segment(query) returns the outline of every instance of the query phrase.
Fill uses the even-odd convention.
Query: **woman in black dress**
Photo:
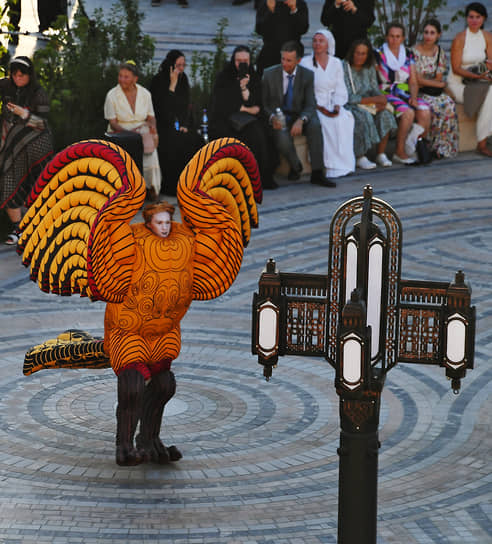
[[[5,208],[13,228],[6,241],[7,245],[14,245],[18,242],[19,231],[18,227],[22,216],[22,208],[36,180],[46,164],[50,161],[53,154],[53,148],[51,136],[45,117],[49,111],[49,100],[47,94],[38,83],[31,60],[23,55],[13,59],[10,64],[10,76],[0,80],[0,96],[2,103],[2,112],[1,116],[2,136],[0,147],[0,208]]]
[[[170,195],[175,195],[180,174],[194,154],[204,143],[200,135],[191,128],[190,89],[188,79],[184,71],[186,64],[185,55],[178,50],[171,50],[162,63],[157,74],[153,78],[150,88],[157,124],[157,131],[159,135],[159,142],[158,151],[163,180],[161,192]]]
[[[251,64],[250,51],[247,46],[238,46],[233,52],[230,62],[226,66],[217,76],[211,98],[209,121],[209,131],[211,138],[228,137],[234,137],[240,140],[250,148],[257,160],[263,187],[265,189],[275,189],[277,185],[273,179],[273,171],[271,157],[275,155],[272,150],[272,144],[266,136],[267,125],[262,115],[261,100],[261,80]]]

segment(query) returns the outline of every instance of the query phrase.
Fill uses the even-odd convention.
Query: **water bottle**
[[[335,91],[332,89],[328,91],[328,95],[327,106],[326,108],[330,113],[334,111],[334,105],[335,107],[334,101],[334,97]]]
[[[208,121],[207,110],[205,109],[204,108],[203,113],[201,127],[201,133],[202,137],[206,144],[209,140],[208,133]]]
[[[286,119],[284,114],[280,107],[277,107],[274,114],[274,118],[280,123],[282,131],[286,129]]]

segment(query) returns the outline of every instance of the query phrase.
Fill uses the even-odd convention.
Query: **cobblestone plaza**
[[[491,426],[490,416],[492,323],[490,274],[492,261],[492,209],[490,161],[468,152],[456,158],[423,167],[394,167],[344,178],[334,190],[313,186],[304,179],[295,183],[281,182],[280,190],[266,193],[260,209],[260,228],[254,232],[239,275],[231,290],[213,302],[194,302],[183,322],[183,351],[173,365],[179,389],[168,407],[161,435],[166,442],[179,445],[185,457],[170,466],[142,465],[132,468],[117,467],[114,460],[116,381],[111,370],[49,370],[25,378],[21,372],[26,349],[71,327],[102,335],[104,305],[75,297],[64,298],[43,294],[31,281],[12,248],[1,247],[0,308],[0,543],[137,543],[150,542],[251,544],[256,543],[336,543],[339,421],[333,369],[324,359],[284,357],[268,384],[250,350],[251,298],[267,258],[274,257],[281,271],[326,273],[329,226],[334,210],[348,198],[360,195],[366,182],[374,186],[374,194],[394,206],[403,224],[402,278],[452,281],[457,269],[463,269],[473,288],[473,302],[477,308],[476,364],[463,381],[461,394],[454,396],[441,368],[400,364],[389,373],[383,394],[380,432],[378,544],[485,544],[492,541]]]

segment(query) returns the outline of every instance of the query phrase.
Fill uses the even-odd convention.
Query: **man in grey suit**
[[[305,133],[307,140],[312,171],[311,176],[311,183],[331,187],[335,187],[336,183],[325,178],[324,174],[322,133],[316,110],[316,104],[314,94],[314,73],[299,65],[301,55],[298,42],[291,41],[285,43],[281,49],[281,64],[266,69],[263,75],[262,84],[263,106],[272,126],[274,142],[277,149],[287,160],[290,166],[289,179],[294,180],[299,179],[302,167],[294,146],[293,137]],[[283,111],[287,122],[285,127],[276,119],[275,114],[276,107]]]

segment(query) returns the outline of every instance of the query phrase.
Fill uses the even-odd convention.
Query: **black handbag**
[[[416,144],[416,151],[419,162],[419,164],[429,164],[432,160],[432,154],[428,142],[423,137],[419,137]]]
[[[236,131],[240,132],[248,125],[258,119],[255,116],[246,112],[239,111],[232,113],[229,117],[229,122],[232,128]]]
[[[430,86],[420,87],[420,92],[431,96],[439,96],[443,93],[443,88],[433,87]]]
[[[445,89],[441,88],[430,86],[424,86],[419,89],[420,92],[431,96],[440,96],[444,90]],[[434,73],[432,79],[436,79],[435,78],[437,74],[437,70],[439,65],[439,61],[441,56],[441,47],[439,46]]]
[[[487,73],[489,73],[489,77],[490,77],[490,73],[487,66],[485,62],[484,62],[479,63],[479,64],[467,67],[466,70],[473,73],[477,75],[481,75]],[[464,85],[478,81],[476,79],[468,78],[467,79],[466,77],[462,79]]]

